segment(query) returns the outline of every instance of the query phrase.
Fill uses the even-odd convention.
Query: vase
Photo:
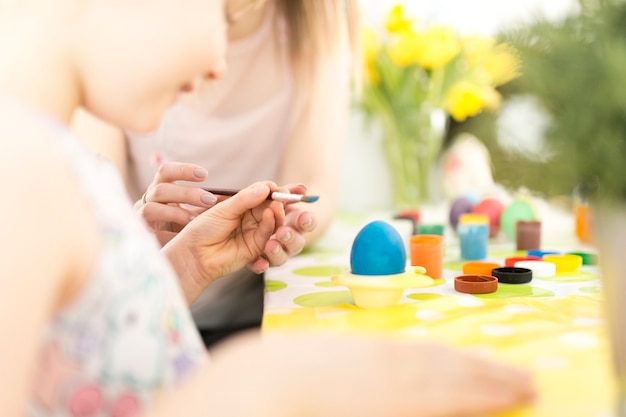
[[[384,154],[390,173],[393,204],[394,209],[398,210],[418,208],[433,201],[433,193],[430,185],[432,173],[438,160],[447,129],[447,114],[441,109],[424,104],[418,108],[409,111],[397,112],[394,116],[382,120]]]
[[[618,207],[612,206],[600,206],[594,205],[592,222],[593,226],[595,244],[598,250],[599,262],[602,278],[602,290],[612,352],[613,365],[616,384],[615,417],[626,417],[626,286],[624,258],[626,254],[626,204]]]

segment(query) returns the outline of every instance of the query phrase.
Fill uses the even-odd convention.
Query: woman
[[[284,263],[285,257],[300,252],[304,245],[313,243],[329,226],[335,213],[338,195],[338,183],[349,114],[350,63],[356,49],[357,0],[227,0],[228,36],[227,75],[219,80],[198,80],[193,93],[184,95],[178,104],[169,110],[159,128],[150,135],[141,135],[105,126],[83,113],[78,116],[75,125],[80,135],[93,141],[103,154],[114,160],[126,178],[129,190],[140,212],[156,231],[162,244],[172,237],[170,222],[182,227],[198,212],[188,205],[205,209],[213,205],[214,197],[198,188],[195,192],[169,186],[177,180],[186,180],[185,184],[197,187],[238,188],[255,181],[268,178],[280,184],[307,184],[310,192],[322,196],[317,203],[304,207],[299,204],[288,207],[286,228],[280,229],[277,238],[283,246],[279,253],[266,253],[267,265]],[[259,326],[263,311],[264,283],[262,277],[263,267],[251,270],[244,269],[209,287],[192,307],[192,312],[208,346],[237,330]],[[193,163],[206,170],[201,177],[179,175],[177,167],[162,165],[168,161]]]
[[[87,148],[68,130],[74,111],[81,106],[111,124],[138,131],[152,131],[178,94],[195,78],[224,74],[224,13],[222,0],[54,0],[0,0],[0,128],[0,178],[5,204],[0,205],[0,216],[6,220],[0,238],[0,326],[4,337],[0,350],[0,415],[8,417],[145,416],[330,416],[449,416],[499,411],[528,401],[533,390],[525,373],[434,345],[319,337],[236,338],[209,360],[185,306],[214,279],[259,257],[284,219],[284,204],[265,198],[278,187],[270,181],[259,182],[197,216],[162,248],[135,214],[117,171]],[[342,368],[342,379],[327,377]]]

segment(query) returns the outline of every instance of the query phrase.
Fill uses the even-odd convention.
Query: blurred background
[[[392,7],[397,4],[401,4],[406,14],[416,19],[419,24],[440,24],[451,27],[461,35],[483,35],[496,36],[503,30],[509,30],[518,25],[540,18],[551,20],[557,20],[577,11],[578,0],[472,0],[412,0],[402,1],[380,0],[360,0],[363,22],[365,26],[377,28],[384,27],[385,21]],[[352,113],[349,138],[344,161],[341,183],[340,210],[350,212],[358,212],[366,210],[387,210],[393,208],[389,172],[381,147],[383,132],[377,124],[366,124],[362,112],[355,107]],[[519,141],[532,140],[532,135],[514,135],[499,139],[506,146],[514,146],[524,149],[525,145]],[[449,126],[449,136],[463,132],[465,123]],[[504,109],[500,109],[500,117],[506,117]],[[515,111],[524,112],[524,106],[519,106]]]

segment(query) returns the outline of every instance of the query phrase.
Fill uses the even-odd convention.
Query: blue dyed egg
[[[388,223],[381,221],[373,221],[362,228],[355,238],[352,246],[350,258],[351,270],[352,274],[365,275],[384,275],[399,274],[405,272],[406,260],[406,252],[404,243],[401,236],[395,228]]]

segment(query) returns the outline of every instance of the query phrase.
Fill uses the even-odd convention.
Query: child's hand
[[[213,280],[240,269],[259,258],[263,253],[270,238],[283,223],[285,218],[284,203],[267,200],[267,196],[272,192],[277,190],[277,186],[270,181],[256,183],[242,190],[234,196],[227,199],[200,214],[181,231],[164,247],[164,251],[171,261],[178,274],[184,291],[189,301],[193,300]]]
[[[267,407],[279,402],[281,409],[274,415],[340,416],[347,417],[407,417],[411,416],[432,417],[490,416],[527,405],[535,396],[535,387],[528,372],[493,360],[475,356],[441,344],[422,342],[413,343],[394,340],[350,337],[327,334],[264,334],[247,333],[230,339],[211,351],[213,371],[224,375],[215,379],[223,385],[225,379],[245,373],[246,380],[238,379],[238,393],[249,401],[245,406],[258,403]],[[245,415],[244,409],[235,410],[234,415]],[[235,408],[244,404],[230,404]]]

